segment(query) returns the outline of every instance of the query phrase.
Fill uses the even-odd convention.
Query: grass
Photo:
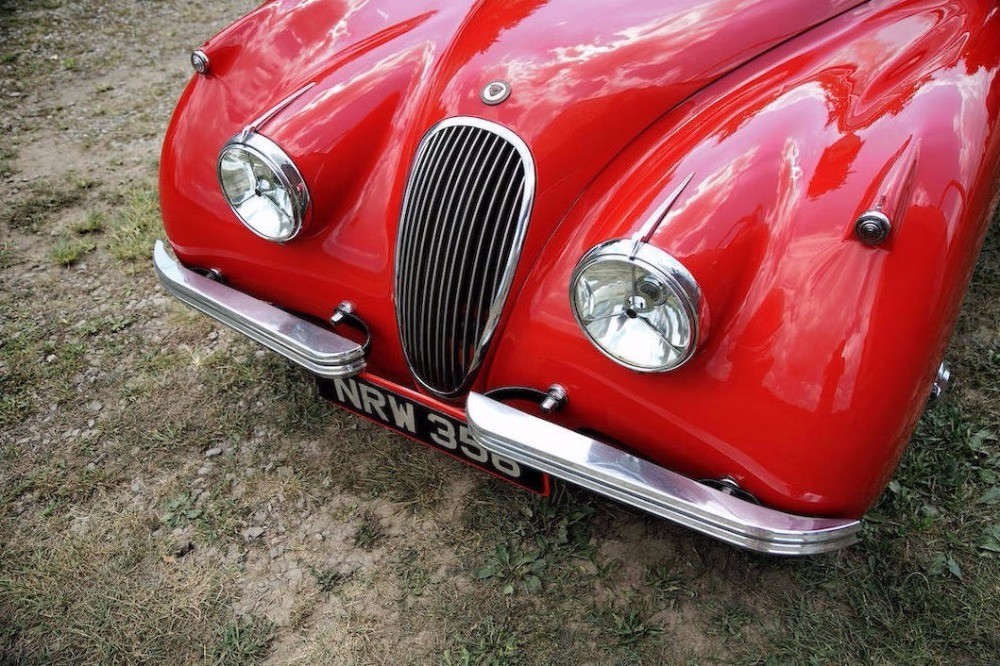
[[[141,262],[145,263],[148,259],[154,242],[162,233],[159,215],[158,199],[154,187],[144,186],[128,190],[123,193],[124,204],[112,220],[108,249],[115,258],[140,270],[146,269],[144,264],[142,267],[136,266]]]
[[[275,637],[275,624],[268,619],[257,617],[239,617],[225,625],[220,632],[209,663],[218,666],[239,666],[244,664],[255,663],[265,657]]]
[[[12,655],[26,663],[53,663],[71,661],[108,664],[131,664],[139,661],[176,662],[198,658],[196,638],[207,644],[213,639],[204,619],[220,617],[224,607],[220,604],[224,575],[205,569],[187,570],[150,560],[147,553],[156,548],[142,515],[131,511],[114,512],[110,506],[102,506],[79,522],[61,518],[33,519],[26,525],[36,532],[55,529],[64,532],[59,542],[47,546],[37,542],[6,543],[0,550],[0,625],[0,644],[13,646]],[[115,536],[122,533],[135,535],[124,540]]]
[[[105,229],[106,223],[105,215],[98,211],[90,211],[82,221],[75,224],[71,227],[72,231],[78,235],[83,236],[98,234],[102,233]]]
[[[386,538],[386,534],[378,517],[372,511],[367,511],[362,514],[361,519],[361,523],[355,532],[354,541],[354,546],[367,550],[371,550],[378,546]]]
[[[61,239],[54,244],[49,252],[49,256],[53,263],[63,267],[70,267],[76,264],[88,253],[97,248],[94,244],[79,240],[65,239]]]
[[[13,230],[37,233],[44,223],[50,220],[59,212],[77,205],[84,197],[86,188],[76,186],[54,185],[50,183],[33,185],[27,197],[16,199],[7,205],[6,210],[0,209],[0,220]]]

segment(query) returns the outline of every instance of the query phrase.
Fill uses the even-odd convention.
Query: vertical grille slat
[[[422,140],[411,170],[400,221],[396,252],[396,307],[403,350],[415,378],[428,390],[444,397],[456,397],[468,389],[497,324],[517,266],[533,200],[535,181],[533,160],[527,147],[517,136],[499,125],[472,118],[454,118],[435,125]]]
[[[431,343],[430,367],[433,371],[430,376],[435,386],[445,383],[447,379],[444,367],[448,353],[449,339],[444,332],[448,315],[443,306],[444,290],[449,273],[454,269],[454,261],[449,258],[455,239],[461,232],[466,221],[460,216],[459,205],[460,193],[468,184],[471,169],[474,165],[474,146],[483,137],[470,127],[462,142],[457,166],[452,173],[452,181],[443,204],[443,214],[438,221],[439,225],[437,243],[431,256],[440,259],[439,269],[429,274],[426,315],[430,320],[430,334],[427,338]]]
[[[413,203],[414,209],[420,217],[424,219],[430,197],[429,196],[430,185],[434,182],[434,169],[429,168],[419,175],[419,180],[416,184],[415,190],[420,196]],[[428,159],[434,164],[440,163],[440,153],[448,147],[447,143],[443,141],[441,137],[434,137],[433,141],[428,144]],[[418,262],[423,258],[419,255],[413,254],[403,258],[406,263],[404,271],[408,273],[418,269]],[[411,303],[414,296],[412,284],[409,290],[402,302]],[[412,234],[420,233],[420,229],[415,227],[408,231]]]

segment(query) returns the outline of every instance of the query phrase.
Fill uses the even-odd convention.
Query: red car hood
[[[503,125],[518,134],[531,149],[538,174],[534,207],[510,296],[516,295],[536,258],[574,203],[608,163],[646,129],[693,94],[746,61],[862,2],[855,0],[622,0],[611,4],[589,0],[274,0],[259,8],[204,45],[212,65],[208,76],[195,76],[180,103],[165,141],[161,173],[161,199],[165,224],[174,249],[188,264],[219,267],[241,289],[294,310],[325,318],[341,299],[362,303],[381,353],[372,359],[372,370],[402,382],[408,375],[397,336],[393,276],[397,229],[407,177],[420,138],[436,123],[447,117],[474,116]],[[293,156],[313,196],[306,228],[295,241],[281,246],[255,238],[232,214],[216,186],[215,160],[224,141],[310,83],[315,85],[258,128]],[[511,83],[511,98],[496,106],[485,105],[479,96],[486,85],[499,79]]]
[[[253,86],[241,83],[225,107],[237,127],[312,80],[319,84],[267,130],[298,159],[329,152],[331,140],[364,123],[365,119],[340,113],[364,96],[392,106],[392,121],[374,132],[385,135],[386,143],[411,147],[396,174],[405,173],[416,142],[437,120],[462,114],[492,120],[513,130],[533,149],[540,184],[525,257],[547,237],[571,203],[605,165],[650,124],[698,90],[766,50],[861,3],[857,0],[620,0],[613,3],[578,0],[387,0],[293,1],[270,2],[208,46],[224,56],[220,76],[226,79],[225,60],[252,70]],[[514,92],[504,104],[490,108],[479,99],[484,86],[497,79],[509,82]],[[368,155],[349,167],[352,175],[368,178],[374,165]],[[321,181],[330,168],[318,163],[312,179]]]

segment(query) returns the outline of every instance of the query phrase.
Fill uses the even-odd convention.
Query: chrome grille
[[[457,396],[467,389],[495,329],[514,275],[534,197],[535,177],[533,162],[527,146],[516,135],[499,125],[472,118],[454,118],[435,125],[422,140],[410,174],[399,229],[396,253],[396,306],[403,349],[415,378],[430,391],[444,397]]]

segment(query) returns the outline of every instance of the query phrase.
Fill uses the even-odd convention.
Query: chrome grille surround
[[[444,398],[458,397],[468,390],[498,323],[517,268],[534,198],[536,178],[533,158],[526,144],[510,130],[489,121],[468,117],[456,117],[444,120],[430,129],[421,141],[410,173],[397,235],[395,299],[402,348],[414,378],[429,392]]]

